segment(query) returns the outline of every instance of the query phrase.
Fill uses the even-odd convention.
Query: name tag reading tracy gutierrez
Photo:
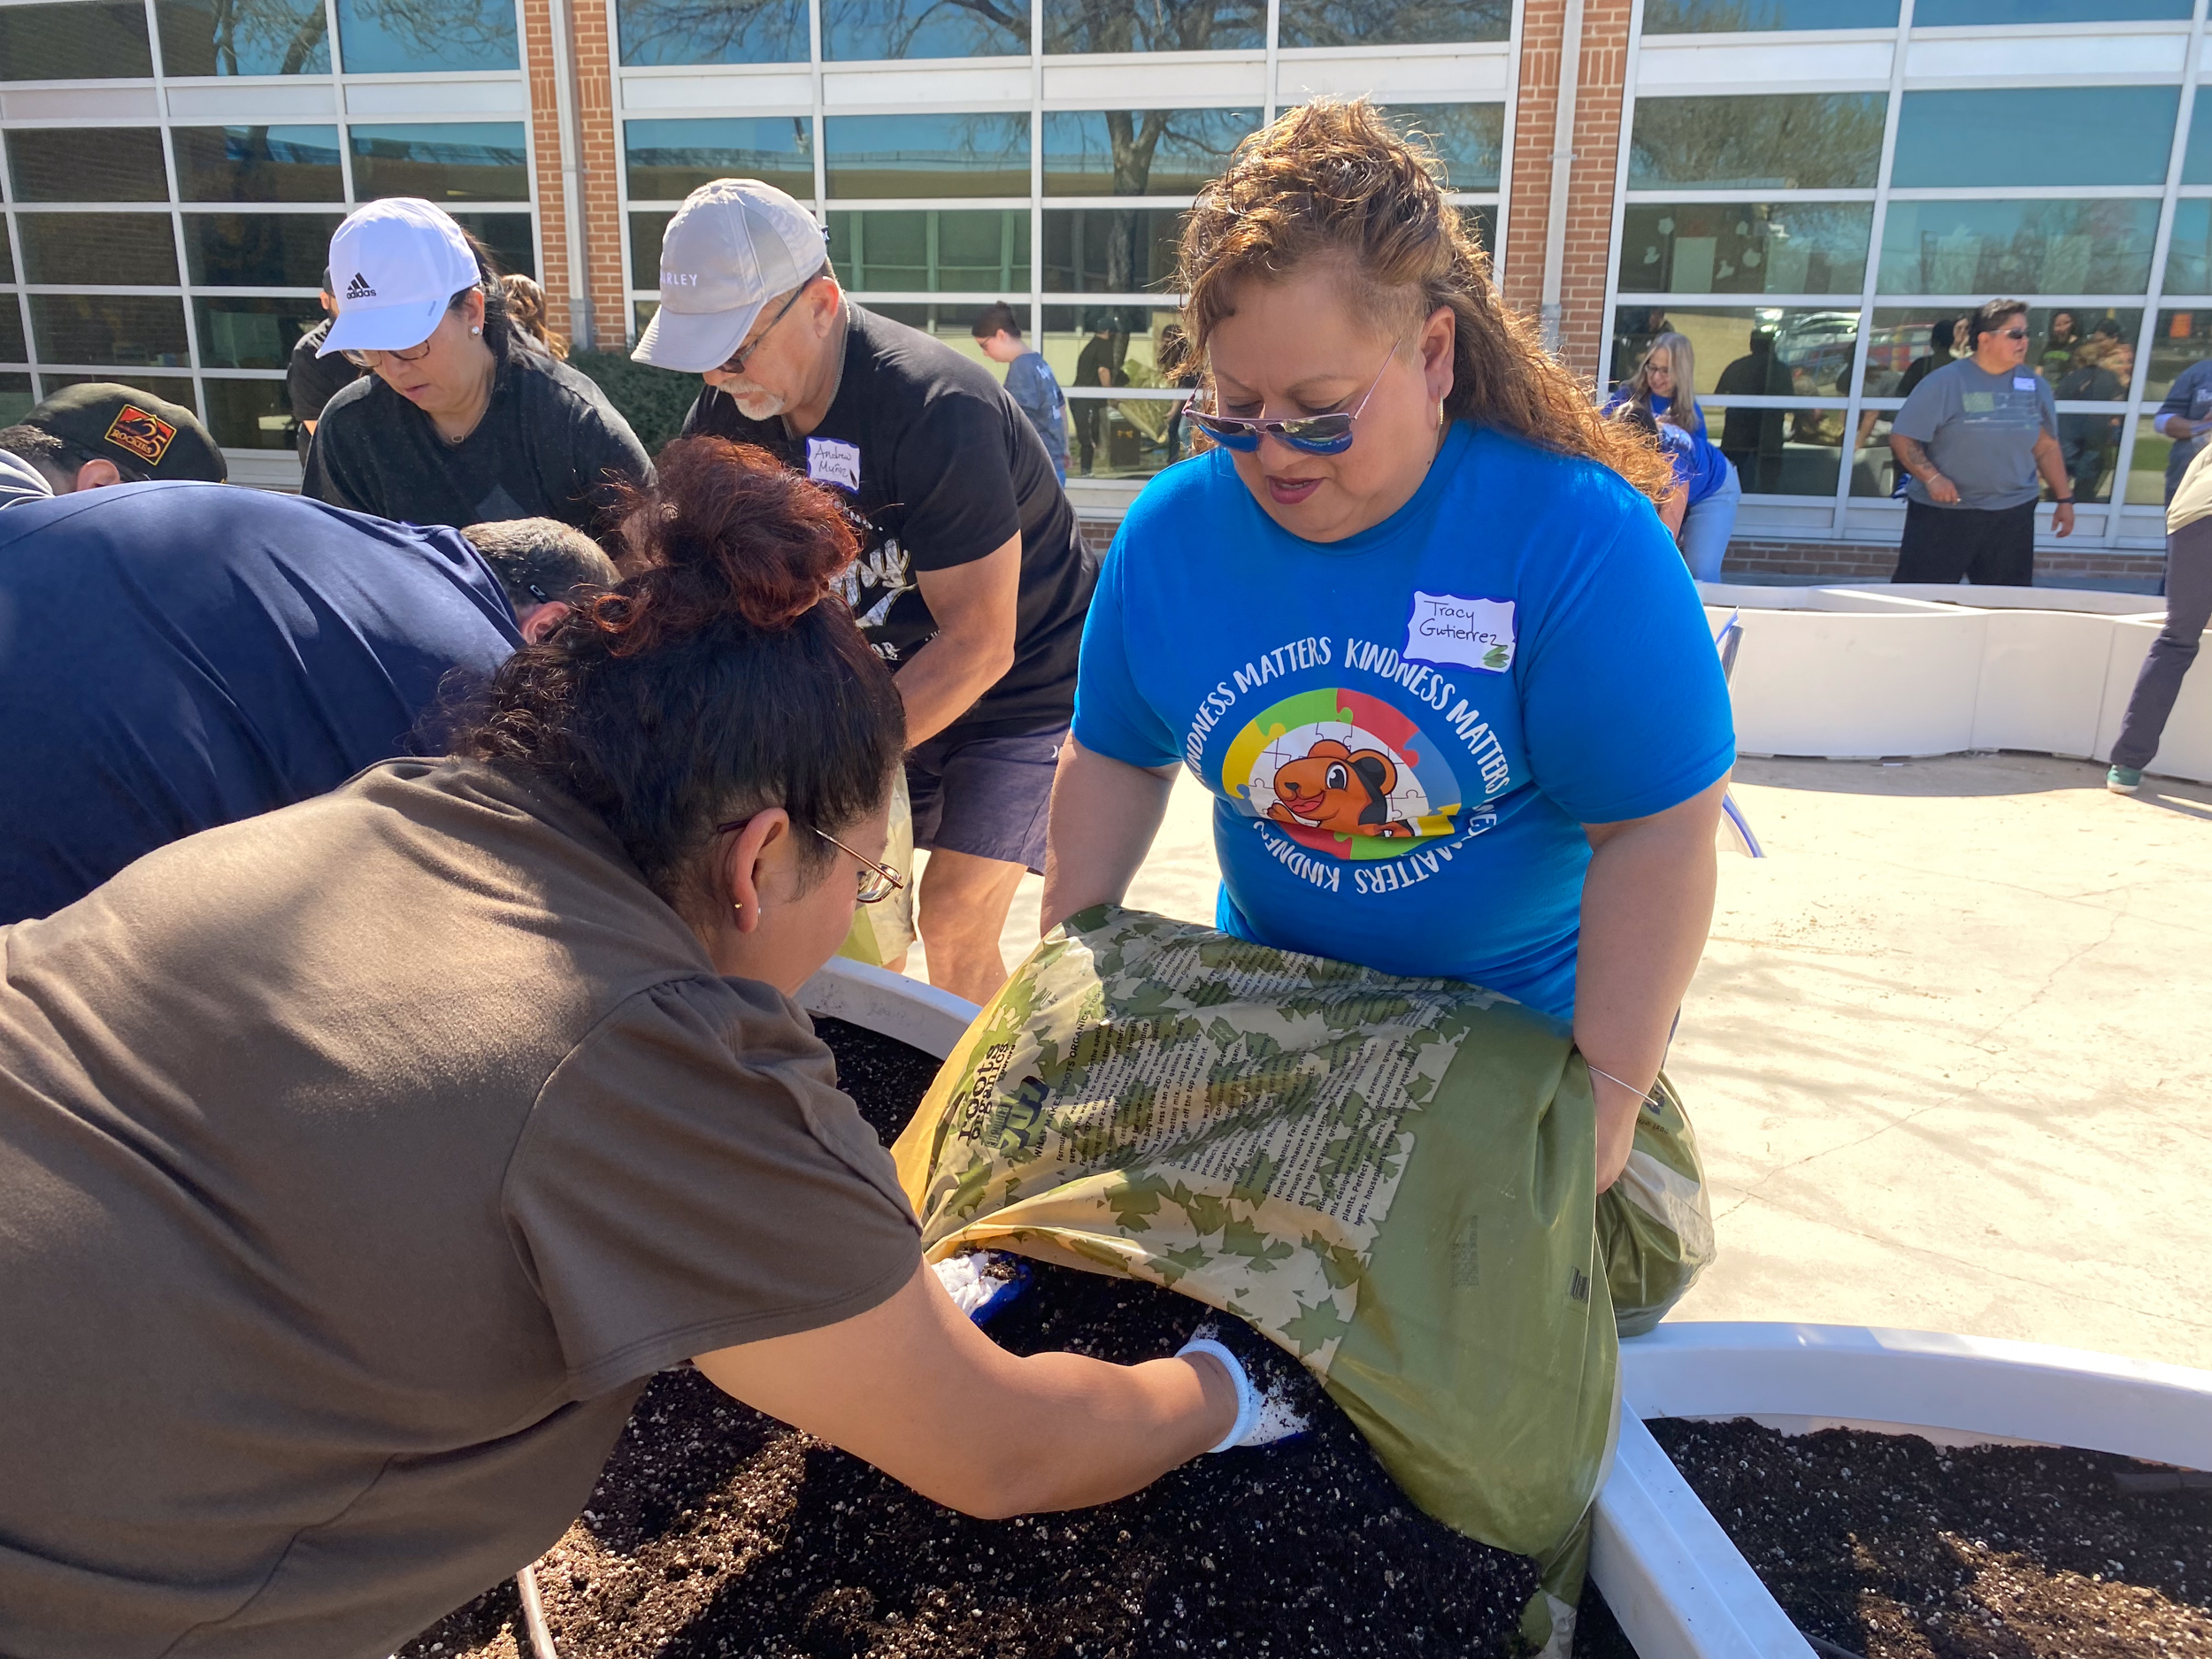
[[[857,495],[860,488],[860,451],[856,445],[843,441],[810,437],[806,442],[809,480],[833,486]]]
[[[1509,669],[1515,646],[1514,601],[1415,591],[1402,657],[1413,660],[1457,664],[1488,672],[1502,672]]]

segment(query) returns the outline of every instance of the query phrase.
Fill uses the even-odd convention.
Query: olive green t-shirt
[[[578,1514],[645,1378],[687,1356],[837,1322],[885,1301],[918,1264],[918,1233],[887,1154],[834,1084],[834,1065],[796,1006],[769,987],[719,978],[693,933],[647,887],[601,820],[572,801],[472,762],[395,761],[315,800],[164,847],[53,917],[0,930],[0,1651],[16,1659],[134,1659],[189,1655],[379,1659],[415,1631],[541,1553]]]

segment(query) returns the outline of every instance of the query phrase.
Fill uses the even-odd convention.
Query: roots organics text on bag
[[[894,1152],[932,1260],[981,1246],[1157,1282],[1241,1317],[1310,1367],[1421,1508],[1481,1541],[1579,1569],[1579,1528],[1608,1456],[1617,1394],[1615,1312],[1594,1219],[1594,1109],[1587,1072],[1564,1033],[1540,1016],[1458,980],[1405,979],[1255,945],[1201,927],[1102,906],[1049,934],[956,1046]],[[1656,1312],[1679,1294],[1711,1251],[1694,1153],[1672,1102],[1639,1130],[1639,1187],[1604,1195],[1616,1214],[1605,1240],[1637,1258],[1614,1279]]]

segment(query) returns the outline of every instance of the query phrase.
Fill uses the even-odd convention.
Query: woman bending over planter
[[[1044,925],[1122,895],[1156,831],[1178,764],[1211,791],[1224,884],[1217,925],[1246,939],[1400,973],[1462,977],[1566,1020],[1597,1078],[1600,1186],[1618,1176],[1710,922],[1717,813],[1734,749],[1725,686],[1690,577],[1647,498],[1671,487],[1670,465],[1633,431],[1605,420],[1501,297],[1432,168],[1367,105],[1322,100],[1289,112],[1248,143],[1194,205],[1181,246],[1186,328],[1209,373],[1188,418],[1220,447],[1158,475],[1126,517],[1102,572],[1083,645],[1072,742],[1064,749],[1052,810]]]
[[[1236,1432],[1250,1398],[1233,1361],[1169,1358],[1125,1368],[1060,1353],[1017,1359],[977,1333],[921,1264],[914,1216],[791,995],[844,939],[854,910],[901,879],[878,864],[903,731],[899,695],[832,588],[856,546],[833,502],[759,454],[710,438],[676,445],[627,521],[642,571],[508,662],[452,759],[387,762],[328,795],[163,848],[54,916],[0,932],[0,1649],[17,1659],[165,1655],[377,1656],[549,1547],[579,1512],[647,1377],[685,1358],[736,1397],[844,1447],[940,1502],[983,1516],[1088,1504],[1125,1494]]]

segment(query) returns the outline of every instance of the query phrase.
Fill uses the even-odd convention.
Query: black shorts
[[[2032,586],[2036,502],[1995,510],[1937,506],[1909,500],[1900,557],[1893,581],[1955,584],[1962,579],[1981,585]]]
[[[1050,794],[1059,750],[1069,733],[1064,726],[1043,733],[968,739],[953,733],[927,741],[909,754],[906,763],[915,845],[925,849],[954,851],[1024,866],[1033,873],[1042,874]]]

